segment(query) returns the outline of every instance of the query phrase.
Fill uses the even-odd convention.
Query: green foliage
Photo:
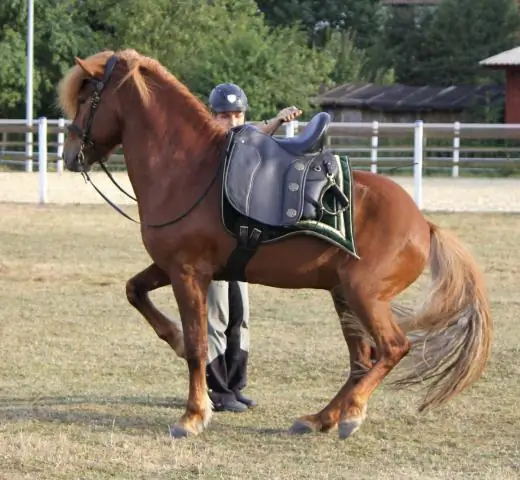
[[[336,61],[334,69],[329,78],[329,82],[328,86],[332,86],[338,84],[353,82],[375,82],[379,84],[391,84],[394,80],[393,70],[389,67],[383,66],[378,70],[368,73],[370,61],[367,51],[357,48],[346,31],[337,31],[332,35],[330,40],[325,48]]]
[[[0,49],[1,53],[0,68],[0,117],[7,117],[11,116],[22,117],[23,107],[22,103],[25,95],[26,45],[22,23],[27,11],[25,2],[18,0],[0,2]],[[34,78],[34,84],[37,84],[38,79]]]
[[[382,34],[372,53],[372,65],[394,66],[397,82],[412,85],[427,85],[475,84],[491,81],[502,81],[504,75],[492,72],[479,66],[479,61],[516,45],[520,24],[517,8],[515,0],[444,0],[436,7],[427,7],[405,6],[391,8],[385,19]]]
[[[423,80],[421,67],[424,59],[428,56],[426,50],[427,42],[425,33],[428,29],[431,22],[434,11],[432,7],[408,6],[388,8],[387,14],[383,19],[383,28],[380,36],[371,51],[370,71],[375,72],[379,68],[394,68],[396,82],[410,85],[421,84]]]
[[[316,46],[325,46],[330,39],[333,32],[338,30],[351,31],[357,48],[365,48],[372,44],[377,28],[377,16],[381,0],[286,0],[282,1],[276,0],[258,0],[256,3],[265,16],[270,25],[276,26],[285,25],[299,25],[307,32],[309,44]]]
[[[481,68],[478,61],[516,45],[520,22],[515,0],[443,0],[438,7],[382,7],[380,0],[276,0],[153,0],[37,0],[35,4],[34,51],[34,115],[58,116],[55,104],[57,84],[76,56],[84,57],[104,49],[134,48],[161,61],[197,95],[205,101],[215,83],[230,81],[240,84],[247,92],[252,107],[249,118],[257,119],[271,117],[282,107],[295,104],[305,109],[307,118],[312,112],[309,101],[322,85],[328,87],[347,82],[430,84],[476,83],[503,81],[503,73]],[[0,6],[0,117],[22,118],[25,114],[27,0],[2,0]],[[500,112],[485,111],[486,118],[499,118]]]
[[[513,47],[517,44],[520,21],[515,0],[444,0],[439,6],[426,35],[428,57],[421,65],[423,80],[429,79],[431,83],[446,84],[473,84],[488,81],[492,76],[490,71],[479,66],[478,62],[487,57]]]
[[[251,0],[215,0],[210,4],[160,0],[152,5],[142,0],[125,1],[113,12],[111,20],[118,32],[117,43],[119,47],[139,45],[140,50],[157,58],[164,64],[197,95],[205,101],[214,85],[223,82],[233,82],[242,86],[247,93],[251,106],[250,116],[256,118],[270,117],[289,104],[297,104],[306,111],[309,107],[308,99],[317,91],[319,85],[326,80],[334,65],[334,59],[326,52],[319,52],[306,46],[304,34],[294,27],[277,27],[271,30],[258,13],[256,3]],[[134,12],[140,16],[139,25],[133,24]],[[122,15],[123,8],[126,14]]]
[[[24,97],[25,89],[25,42],[23,36],[5,24],[0,33],[0,50],[2,53],[2,60],[0,60],[0,118],[11,117],[18,117],[23,118],[19,114]]]
[[[76,0],[40,0],[34,2],[34,63],[33,68],[34,110],[35,116],[42,115],[55,116],[59,113],[55,106],[56,86],[60,78],[70,66],[75,55],[80,55],[92,50],[97,41],[96,35],[88,24],[88,1],[80,2]],[[11,0],[0,3],[0,25],[4,25],[0,31],[0,46],[2,53],[0,64],[0,116],[23,118],[25,114],[27,14],[27,1]]]

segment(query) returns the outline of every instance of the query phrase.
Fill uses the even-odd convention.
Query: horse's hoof
[[[170,435],[173,439],[177,439],[186,438],[189,436],[194,435],[185,428],[179,425],[173,425],[170,429]]]
[[[301,420],[296,420],[293,424],[289,430],[289,433],[295,435],[300,435],[304,434],[313,433],[315,430],[312,425],[308,422]]]
[[[342,440],[346,439],[359,429],[363,421],[362,419],[353,419],[351,420],[339,422],[338,429],[339,438]]]

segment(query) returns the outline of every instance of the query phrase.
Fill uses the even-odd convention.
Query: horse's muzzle
[[[83,155],[79,147],[73,146],[72,145],[64,149],[63,156],[64,162],[66,167],[69,171],[76,172],[80,172],[88,168],[84,158],[80,159],[80,155]]]

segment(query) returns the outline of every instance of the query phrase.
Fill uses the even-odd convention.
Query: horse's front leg
[[[193,272],[187,273],[172,274],[170,278],[180,313],[184,335],[184,349],[189,371],[189,393],[186,411],[175,425],[171,427],[170,431],[172,438],[180,438],[201,433],[208,424],[212,414],[212,405],[207,390],[206,378],[207,344],[207,292],[211,278]]]
[[[150,299],[148,293],[154,290],[170,284],[170,277],[154,263],[128,280],[126,284],[126,292],[127,298],[130,304],[135,307],[154,329],[159,338],[167,342],[179,357],[184,358],[184,346],[183,333],[178,323],[171,320],[160,311],[156,307]]]

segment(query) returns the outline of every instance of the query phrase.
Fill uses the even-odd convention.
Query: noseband
[[[90,110],[86,125],[85,130],[73,123],[67,126],[68,131],[80,137],[81,141],[80,149],[77,156],[78,161],[83,171],[85,171],[84,156],[84,150],[87,148],[94,148],[94,143],[90,135],[93,121],[95,113],[99,105],[101,94],[109,81],[112,75],[116,65],[119,59],[116,55],[112,55],[107,61],[105,66],[104,73],[102,80],[94,78],[87,79],[90,83],[94,84],[94,90],[92,94]]]

